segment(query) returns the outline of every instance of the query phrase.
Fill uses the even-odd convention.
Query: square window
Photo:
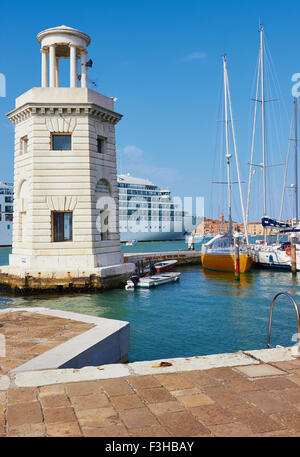
[[[72,212],[52,212],[52,234],[53,242],[72,241]]]
[[[26,154],[28,151],[28,138],[29,137],[25,136],[21,138],[20,143],[20,153],[22,154]]]
[[[97,139],[97,152],[100,153],[105,153],[105,149],[106,141],[104,138],[98,136]]]
[[[52,150],[71,150],[71,134],[53,134],[52,137]]]

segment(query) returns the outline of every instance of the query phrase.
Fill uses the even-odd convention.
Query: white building
[[[42,69],[42,87],[34,87],[17,98],[15,108],[7,116],[15,124],[15,157],[13,246],[9,261],[9,266],[1,267],[1,272],[21,276],[28,274],[33,277],[62,278],[74,278],[96,275],[100,278],[126,275],[135,267],[131,264],[124,264],[120,248],[120,239],[118,223],[118,193],[116,169],[115,126],[122,116],[114,111],[114,100],[87,88],[87,47],[90,42],[89,36],[77,30],[64,26],[43,30],[36,36],[41,45]],[[59,61],[64,58],[70,60],[70,87],[60,87],[60,76]],[[81,71],[78,76],[78,64],[79,58]]]

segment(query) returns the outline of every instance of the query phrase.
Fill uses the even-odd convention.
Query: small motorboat
[[[172,268],[178,261],[176,260],[166,260],[168,261],[164,261],[156,263],[154,265],[155,268],[157,273],[160,273],[168,270]]]
[[[138,242],[136,240],[132,240],[127,242],[126,241],[126,246],[132,246],[136,244]]]
[[[165,273],[139,278],[135,275],[131,277],[131,279],[127,281],[125,288],[127,290],[132,290],[138,287],[145,288],[149,288],[161,285],[168,283],[175,282],[180,278],[180,272],[168,272],[170,273]]]

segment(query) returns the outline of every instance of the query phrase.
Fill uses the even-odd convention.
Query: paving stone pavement
[[[65,437],[148,437],[251,437],[300,436],[300,360],[296,359],[292,361],[248,366],[248,369],[236,367],[225,367],[203,370],[152,375],[132,376],[110,379],[64,383],[35,387],[3,388],[0,392],[0,436]]]
[[[32,313],[25,311],[15,311],[13,312],[1,313],[0,324],[0,332],[5,338],[5,347],[6,357],[2,357],[0,352],[0,376],[8,374],[12,369],[74,337],[94,327],[95,325],[57,317]]]

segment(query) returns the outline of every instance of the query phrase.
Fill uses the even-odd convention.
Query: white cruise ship
[[[117,178],[119,193],[119,212],[120,234],[121,242],[126,242],[134,240],[139,241],[155,241],[178,240],[185,239],[185,235],[193,230],[195,226],[193,223],[194,218],[183,211],[180,203],[171,198],[170,191],[167,189],[160,188],[148,180],[134,177],[129,174],[120,174]]]
[[[13,184],[4,183],[0,182],[0,247],[8,246],[12,246],[12,232],[13,210]]]

